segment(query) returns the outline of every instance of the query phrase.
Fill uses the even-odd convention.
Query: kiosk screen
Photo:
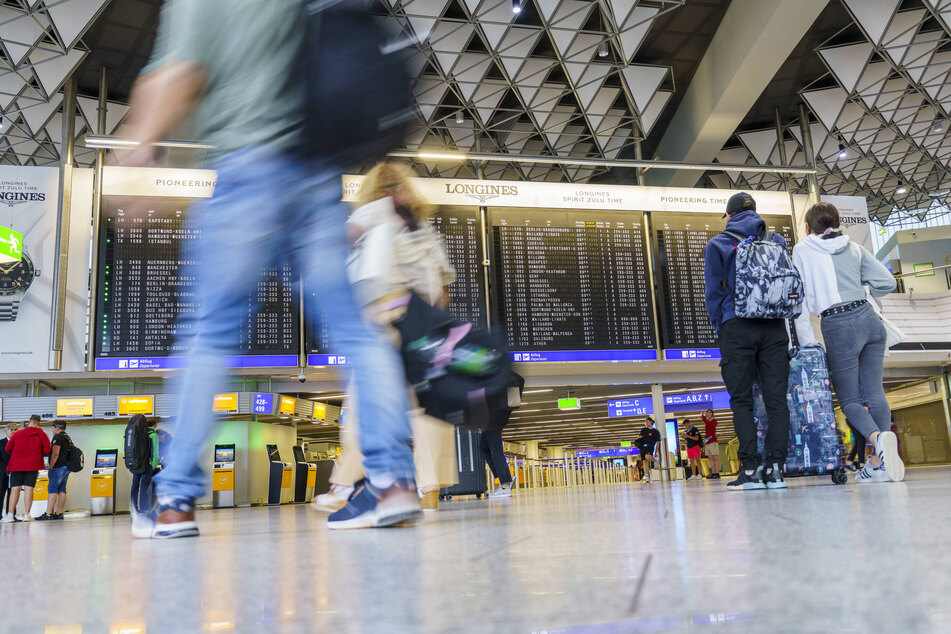
[[[217,463],[234,462],[235,456],[235,450],[234,446],[216,446],[215,451],[215,457],[214,461]]]
[[[101,452],[97,451],[95,465],[96,468],[115,468],[117,465],[118,450],[113,450],[108,452]]]
[[[267,444],[266,448],[268,455],[269,461],[274,462],[280,462],[281,460],[279,452],[277,445],[271,444]]]

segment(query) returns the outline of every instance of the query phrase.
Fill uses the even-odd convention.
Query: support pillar
[[[50,350],[48,370],[62,370],[62,356],[66,316],[68,259],[74,154],[76,99],[77,80],[74,74],[64,84],[63,113],[60,159],[59,190],[59,202],[56,227],[56,258],[54,262],[52,285],[53,289],[50,337]]]

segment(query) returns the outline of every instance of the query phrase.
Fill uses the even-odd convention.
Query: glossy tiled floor
[[[827,478],[796,480],[788,491],[727,492],[724,481],[610,486],[523,493],[512,500],[452,502],[416,527],[329,533],[322,518],[305,506],[201,512],[202,538],[161,542],[131,540],[126,516],[0,526],[0,602],[4,606],[0,632],[189,632],[205,630],[323,632],[686,632],[951,632],[951,469],[910,470],[904,484],[833,486]]]

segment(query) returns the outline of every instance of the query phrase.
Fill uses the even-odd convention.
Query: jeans
[[[66,493],[66,485],[70,473],[66,465],[48,470],[48,493],[51,494]]]
[[[373,482],[414,477],[404,375],[397,352],[378,328],[364,322],[348,281],[345,262],[348,250],[345,223],[349,207],[342,202],[340,171],[307,165],[289,156],[264,148],[248,148],[224,156],[215,164],[217,183],[213,197],[195,206],[201,236],[194,258],[199,284],[196,297],[202,304],[187,345],[191,355],[188,369],[181,375],[181,401],[166,466],[155,478],[159,496],[193,499],[204,495],[207,481],[198,462],[214,423],[212,396],[226,390],[226,373],[221,357],[237,352],[233,349],[243,310],[263,268],[287,261],[306,276],[315,291],[328,328],[333,353],[347,356],[351,368],[340,367],[345,382],[352,371],[361,415],[359,421],[365,471]],[[317,306],[305,306],[305,314],[316,330]]]
[[[495,477],[499,479],[500,484],[504,485],[512,481],[511,473],[504,455],[502,440],[501,430],[494,429],[482,431],[480,443],[480,448],[484,459]]]
[[[846,418],[867,439],[873,433],[891,430],[891,414],[883,386],[884,356],[886,345],[886,331],[882,322],[870,305],[866,304],[851,311],[823,317],[820,325],[825,343],[830,376],[839,403]]]
[[[152,490],[153,471],[150,467],[145,473],[137,474],[133,474],[133,477],[130,496],[130,502],[135,512],[146,513],[154,506],[154,494]]]
[[[758,377],[762,387],[765,407],[769,420],[765,441],[767,464],[778,463],[781,467],[785,462],[788,450],[789,412],[786,398],[789,372],[788,335],[783,320],[760,320],[733,318],[724,323],[720,331],[721,374],[730,397],[735,431],[739,442],[738,457],[745,470],[756,469],[762,462],[757,447],[757,432],[753,414],[753,384]]]

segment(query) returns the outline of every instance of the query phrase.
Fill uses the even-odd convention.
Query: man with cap
[[[55,421],[52,425],[53,435],[51,441],[51,451],[49,459],[48,482],[48,500],[46,512],[35,519],[39,521],[63,519],[63,515],[66,502],[66,484],[70,473],[67,467],[67,461],[72,442],[65,432],[66,425],[65,421]]]
[[[719,337],[721,356],[721,374],[730,396],[736,434],[739,441],[738,455],[742,465],[738,478],[727,485],[730,490],[744,490],[787,487],[781,475],[787,452],[789,417],[786,396],[789,369],[787,331],[783,319],[751,319],[735,317],[734,302],[737,239],[722,232],[710,240],[705,249],[705,301],[711,322]],[[727,218],[726,231],[744,236],[762,236],[766,230],[766,223],[756,212],[756,202],[749,193],[741,192],[730,197],[723,217]],[[766,462],[765,470],[757,446],[757,434],[753,416],[753,385],[758,376],[761,383],[769,424],[765,441]],[[784,238],[774,233],[772,240],[786,247]]]

